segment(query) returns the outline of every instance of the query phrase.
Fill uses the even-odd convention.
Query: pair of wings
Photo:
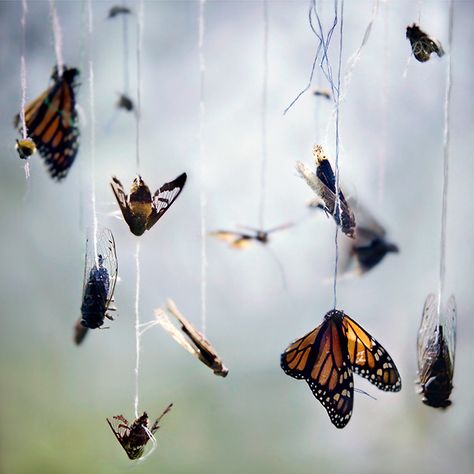
[[[113,301],[113,297],[118,274],[118,261],[116,251],[115,241],[112,232],[107,227],[99,231],[96,237],[92,236],[86,240],[85,264],[84,269],[82,298],[83,300],[91,271],[98,264],[107,270],[109,279],[109,284],[107,291],[106,309],[108,309]],[[89,329],[81,325],[79,317],[74,329],[74,340],[78,345],[83,341]],[[95,240],[97,243],[97,248],[95,248]]]
[[[53,84],[42,94],[26,106],[24,111],[27,135],[33,140],[40,154],[44,159],[51,177],[57,180],[63,179],[67,174],[75,159],[79,145],[79,139],[78,116],[76,111],[75,86],[75,78],[80,73],[77,69],[65,67],[61,77],[55,69],[52,76]],[[16,117],[16,126],[21,129],[20,117]]]
[[[215,374],[224,377],[228,374],[228,370],[224,365],[213,346],[203,336],[179,311],[174,302],[170,299],[167,300],[167,309],[170,314],[175,317],[181,325],[181,331],[173,325],[165,312],[160,308],[155,310],[155,317],[157,321],[173,338],[180,345],[187,351],[213,370]]]
[[[424,32],[415,24],[407,27],[406,36],[409,40],[411,45],[413,54],[418,61],[425,62],[429,60],[432,52],[436,53],[440,57],[444,56],[444,51],[440,42],[434,38],[429,36]]]
[[[148,217],[143,232],[140,228],[141,233],[137,234],[132,230],[137,226],[136,217],[129,206],[128,197],[124,190],[122,183],[115,177],[112,178],[111,186],[119,205],[125,220],[134,234],[141,235],[145,230],[150,230],[153,225],[160,219],[171,206],[180,194],[186,182],[187,178],[186,173],[182,173],[173,181],[166,183],[157,190],[153,196],[152,201],[152,208],[151,213]]]
[[[316,398],[323,404],[333,424],[339,428],[343,428],[348,422],[352,414],[354,389],[353,384],[353,371],[367,379],[381,390],[390,391],[397,391],[401,389],[401,380],[397,369],[385,349],[368,333],[354,321],[342,312],[336,310],[327,314],[324,322],[312,331],[290,345],[281,356],[281,366],[285,373],[297,379],[305,379]]]

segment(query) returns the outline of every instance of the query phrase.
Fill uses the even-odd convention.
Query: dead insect
[[[355,229],[356,223],[354,215],[340,188],[339,191],[339,205],[336,209],[336,180],[331,166],[327,158],[326,158],[320,145],[316,145],[313,149],[313,154],[315,158],[317,167],[315,175],[306,165],[298,161],[296,165],[297,170],[311,188],[316,194],[320,200],[317,206],[324,210],[327,215],[332,215],[336,223],[347,236],[351,238],[355,238]]]
[[[159,423],[164,415],[168,413],[174,404],[170,404],[156,420],[152,426],[148,428],[149,419],[146,412],[130,424],[122,415],[114,416],[112,423],[107,417],[106,419],[116,438],[126,453],[130,460],[135,460],[140,459],[143,455],[146,445],[150,439],[156,446],[156,441],[153,435],[159,429]]]
[[[173,338],[177,342],[186,350],[197,358],[207,366],[213,370],[214,374],[224,377],[228,375],[228,369],[226,368],[209,341],[207,341],[201,333],[195,329],[187,319],[181,314],[172,300],[168,299],[166,308],[170,314],[176,318],[181,325],[181,332],[172,324],[167,315],[161,308],[155,310],[155,317],[158,322]],[[189,338],[187,339],[183,336],[183,332]]]
[[[413,54],[419,62],[425,62],[429,60],[432,52],[436,53],[440,57],[444,56],[444,51],[439,41],[429,36],[419,28],[419,26],[414,23],[406,28],[406,37],[410,42]]]
[[[241,249],[249,247],[254,242],[259,242],[263,244],[267,244],[269,240],[269,235],[275,232],[286,229],[294,225],[293,223],[286,223],[288,224],[281,225],[265,231],[247,227],[242,227],[254,233],[251,234],[243,232],[233,231],[227,231],[223,230],[212,232],[209,235],[218,239],[228,242],[232,248]]]
[[[108,19],[113,18],[118,15],[121,14],[131,14],[131,10],[127,7],[123,6],[113,6],[109,11]]]
[[[105,229],[97,236],[97,257],[95,252],[94,245],[89,245],[89,239],[87,240],[85,262],[83,292],[81,310],[82,317],[75,326],[75,332],[74,339],[76,344],[80,344],[86,335],[88,329],[93,329],[100,328],[104,323],[105,317],[113,321],[113,317],[107,312],[117,310],[112,305],[113,301],[113,297],[118,271],[118,263],[116,253],[114,237],[109,229]]]
[[[124,93],[119,95],[119,100],[116,106],[130,112],[134,109],[134,104],[131,98],[126,95]]]
[[[438,312],[438,299],[433,293],[426,298],[417,340],[418,358],[418,379],[417,384],[419,388],[418,392],[422,395],[422,403],[435,408],[447,408],[452,403],[449,399],[453,386],[452,382],[454,371],[456,340],[456,305],[454,296],[451,296],[444,311]]]
[[[158,221],[171,206],[180,194],[185,184],[187,177],[186,173],[183,173],[174,180],[165,184],[152,195],[148,187],[139,175],[134,179],[129,196],[127,196],[120,181],[116,177],[112,177],[111,186],[122,212],[124,218],[133,234],[140,237],[146,230],[150,230],[153,225]]]
[[[17,151],[20,158],[23,159],[27,159],[31,156],[36,152],[36,147],[34,143],[31,139],[28,138],[20,140],[16,139],[16,145],[15,147]]]
[[[326,98],[328,100],[332,99],[331,98],[331,94],[329,91],[325,90],[315,90],[313,93],[314,96],[317,96]]]

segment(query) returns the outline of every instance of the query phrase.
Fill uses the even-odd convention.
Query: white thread
[[[205,68],[204,45],[205,23],[205,10],[206,0],[199,0],[198,31],[198,50],[199,60],[200,82],[199,113],[199,129],[198,133],[199,151],[199,156],[201,176],[200,206],[201,248],[201,331],[204,337],[206,333],[207,315],[207,259],[206,236],[206,216],[207,200],[205,190],[205,163],[204,140],[205,100]]]
[[[441,224],[440,255],[439,293],[438,296],[438,315],[440,314],[442,299],[444,295],[446,268],[446,238],[447,216],[447,205],[449,178],[449,167],[450,125],[451,94],[452,86],[452,46],[454,19],[454,1],[450,0],[449,7],[449,22],[448,61],[446,79],[445,99],[444,108],[444,125],[443,148],[443,186],[442,201]]]
[[[60,24],[56,8],[55,0],[49,0],[49,4],[50,14],[53,30],[54,40],[54,46],[58,71],[58,76],[61,77],[63,72],[64,67],[64,63],[62,53],[62,33]]]
[[[140,174],[140,132],[141,110],[141,97],[142,91],[141,68],[141,55],[143,35],[144,9],[144,4],[143,0],[140,0],[138,13],[137,16],[137,43],[136,48],[137,70],[137,102],[136,125],[136,162],[137,174]]]
[[[124,94],[128,95],[129,91],[129,57],[128,34],[128,14],[122,14],[122,22],[123,44],[123,67],[124,79],[123,77],[124,83]],[[126,8],[127,2],[124,0],[122,3],[123,7]]]
[[[142,425],[143,428],[152,444],[152,448],[145,455],[140,458],[139,458],[138,462],[142,462],[147,458],[154,452],[157,447],[157,443],[156,439],[151,431],[146,426]]]
[[[137,238],[136,247],[135,257],[136,269],[136,284],[135,307],[135,332],[136,354],[135,377],[135,395],[134,404],[135,418],[138,418],[139,390],[139,377],[140,355],[140,335],[141,337],[140,329],[139,308],[140,286],[140,242]]]

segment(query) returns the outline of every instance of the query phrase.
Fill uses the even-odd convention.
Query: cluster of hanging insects
[[[338,428],[346,426],[352,415],[354,399],[354,372],[382,390],[396,392],[402,388],[400,375],[393,360],[385,348],[360,325],[341,310],[334,308],[325,315],[321,324],[288,346],[281,355],[280,365],[284,372],[293,378],[305,380],[314,395],[325,408],[332,423]],[[76,100],[79,69],[63,66],[54,68],[49,88],[29,104],[15,120],[15,126],[27,137],[17,141],[16,146],[20,158],[28,159],[38,150],[52,178],[59,181],[65,178],[74,162],[79,148],[79,128]],[[370,212],[354,199],[346,196],[337,185],[332,167],[320,145],[314,147],[315,170],[301,162],[296,162],[296,169],[316,195],[307,207],[322,210],[339,227],[348,243],[345,258],[341,259],[345,273],[354,265],[356,274],[364,274],[380,263],[388,253],[398,253],[398,246],[387,240],[385,229]],[[418,337],[418,385],[423,403],[436,408],[445,408],[451,404],[450,398],[454,368],[456,336],[456,306],[453,296],[445,307],[431,294],[426,300]],[[118,274],[118,262],[114,238],[110,229],[104,229],[87,240],[85,260],[81,315],[74,328],[74,340],[79,346],[90,330],[104,328],[105,319],[113,320],[115,290]],[[153,195],[141,176],[135,177],[128,195],[118,177],[112,177],[110,184],[124,219],[132,234],[139,236],[150,230],[172,206],[185,186],[187,175],[183,173],[164,184]],[[228,370],[212,345],[181,313],[173,301],[168,300],[166,306],[155,310],[155,321],[179,344],[219,376],[226,377]],[[171,403],[151,426],[146,412],[130,423],[120,414],[107,421],[116,438],[130,459],[140,459],[149,440],[155,443],[154,435],[163,416],[171,410]],[[292,227],[296,223],[287,223],[267,230],[247,228],[243,231],[218,230],[210,233],[212,237],[228,242],[232,248],[243,249],[256,242],[267,246],[272,234]],[[411,44],[413,54],[418,61],[425,63],[433,52],[441,57],[444,53],[440,43],[414,24],[407,27],[406,35]],[[133,100],[121,93],[118,106],[127,111],[134,110]],[[125,7],[112,7],[109,18],[132,13]],[[332,99],[328,91],[315,91],[314,96]],[[170,320],[170,316],[178,322],[178,328]]]

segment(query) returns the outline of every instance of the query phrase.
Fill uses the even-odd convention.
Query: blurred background
[[[323,142],[332,161],[335,155],[332,111],[331,101],[311,95],[314,88],[329,88],[318,68],[311,88],[284,117],[283,110],[308,81],[317,41],[308,24],[308,1],[268,1],[268,164],[266,178],[265,228],[296,220],[299,224],[272,237],[270,243],[239,251],[218,240],[208,239],[208,308],[207,335],[231,372],[222,380],[183,350],[158,326],[142,337],[139,409],[156,418],[170,401],[175,404],[158,433],[158,449],[143,463],[131,464],[107,426],[104,418],[118,414],[133,419],[135,347],[134,331],[135,241],[126,224],[112,215],[119,210],[108,183],[116,174],[128,189],[135,175],[135,116],[115,107],[123,85],[122,18],[106,19],[113,2],[92,2],[94,24],[92,57],[95,75],[96,131],[96,184],[99,225],[111,228],[116,238],[120,280],[114,293],[119,314],[108,330],[91,332],[80,348],[73,345],[72,328],[80,313],[86,230],[91,226],[91,158],[87,66],[87,26],[84,1],[56,2],[62,28],[64,63],[82,69],[78,101],[81,111],[81,149],[67,178],[59,184],[50,179],[39,155],[32,156],[28,182],[14,146],[18,134],[11,123],[20,106],[21,1],[0,1],[1,146],[1,339],[0,470],[6,473],[158,472],[175,473],[315,473],[472,472],[474,465],[473,343],[472,253],[474,201],[470,194],[472,175],[473,74],[474,10],[472,2],[455,0],[450,185],[448,214],[447,287],[458,302],[458,342],[452,406],[444,413],[425,406],[416,392],[416,337],[424,300],[438,286],[444,92],[448,57],[433,56],[428,63],[407,62],[411,51],[404,29],[421,15],[421,28],[448,46],[448,1],[381,0],[370,37],[353,72],[341,110],[341,178],[347,194],[355,196],[377,216],[401,250],[362,277],[340,281],[337,304],[381,342],[396,361],[404,384],[400,393],[383,393],[356,376],[355,385],[378,399],[356,393],[353,416],[345,430],[336,429],[305,383],[286,376],[279,366],[280,352],[292,341],[318,325],[333,303],[334,221],[305,207],[313,193],[293,169],[297,159],[312,167],[312,145]],[[199,120],[198,1],[145,1],[142,61],[142,107],[141,174],[153,190],[186,170],[188,184],[168,214],[141,238],[141,321],[151,321],[154,309],[171,297],[190,321],[200,327],[200,190],[207,194],[207,229],[234,229],[236,225],[257,226],[260,192],[264,9],[261,1],[208,1],[205,8],[205,118],[203,134],[205,169],[201,174],[198,142]],[[46,89],[55,60],[48,1],[28,2],[26,35],[27,99],[33,99]],[[344,2],[343,75],[348,71],[348,59],[358,49],[373,13],[373,1]],[[129,16],[130,71],[131,91],[136,91],[136,14]],[[333,2],[318,2],[326,31],[332,20]],[[329,57],[336,72],[338,35],[334,33]],[[284,268],[286,287],[275,256]],[[139,5],[127,3],[135,13]]]

